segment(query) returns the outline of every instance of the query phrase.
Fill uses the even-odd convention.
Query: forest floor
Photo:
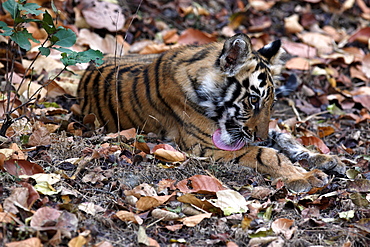
[[[75,74],[65,72],[41,91],[37,101],[15,112],[20,116],[28,116],[16,120],[8,130],[0,150],[0,238],[5,246],[209,246],[370,246],[370,0],[344,1],[325,0],[287,1],[256,0],[252,1],[232,0],[189,1],[183,0],[119,1],[120,5],[106,1],[54,1],[60,12],[60,24],[77,32],[77,44],[72,48],[79,52],[87,47],[100,50],[105,53],[120,54],[122,46],[125,52],[146,54],[163,52],[177,45],[202,44],[223,39],[239,32],[247,33],[251,37],[254,48],[258,49],[276,39],[280,39],[289,56],[281,78],[283,84],[292,73],[300,79],[297,91],[278,99],[273,118],[280,128],[292,134],[305,145],[318,152],[336,154],[347,166],[347,174],[333,177],[325,188],[316,188],[307,193],[295,193],[286,189],[282,182],[273,183],[268,176],[235,164],[215,163],[207,159],[188,156],[185,161],[166,162],[153,158],[153,148],[168,147],[152,135],[138,135],[134,129],[112,134],[104,133],[102,129],[88,130],[83,126],[95,120],[79,118],[76,96],[78,82],[87,64],[70,67]],[[40,58],[32,65],[33,73],[27,74],[27,85],[13,95],[15,101],[24,102],[28,90],[35,90],[63,68],[60,62],[60,53]],[[16,60],[12,84],[18,85],[36,53],[37,44],[32,42],[33,50],[21,54]],[[4,78],[8,40],[0,38],[0,79]],[[29,25],[28,30],[39,40],[46,39],[41,27]],[[12,25],[8,14],[0,6],[0,20]],[[52,13],[50,1],[34,1]],[[6,101],[3,97],[0,105],[5,106]]]

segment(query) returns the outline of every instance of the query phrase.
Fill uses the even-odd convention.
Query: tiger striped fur
[[[232,162],[255,168],[258,172],[268,174],[275,178],[281,178],[288,187],[296,191],[304,191],[325,185],[328,181],[326,174],[320,170],[314,169],[308,172],[294,166],[292,162],[305,158],[313,168],[317,167],[323,170],[333,170],[340,173],[344,172],[345,167],[337,157],[313,153],[302,146],[288,135],[271,130],[269,134],[268,126],[275,98],[274,76],[280,74],[281,64],[281,56],[284,52],[279,41],[275,41],[257,51],[252,50],[250,38],[243,34],[238,34],[224,41],[200,46],[187,46],[174,49],[160,55],[138,56],[133,55],[110,59],[98,68],[90,67],[81,80],[78,90],[81,108],[84,114],[94,113],[109,132],[135,127],[146,132],[153,132],[173,141],[183,150],[199,156],[211,157],[218,162]]]

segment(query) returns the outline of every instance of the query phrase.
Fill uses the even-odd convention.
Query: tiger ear
[[[272,65],[280,63],[281,56],[285,53],[284,49],[281,48],[281,41],[279,40],[277,40],[272,42],[258,50],[258,53],[268,60],[271,65],[272,63]]]
[[[238,73],[240,69],[245,62],[252,50],[250,38],[244,34],[237,34],[232,37],[226,40],[220,55],[216,62],[216,66],[220,67],[220,70],[229,76],[233,76]]]

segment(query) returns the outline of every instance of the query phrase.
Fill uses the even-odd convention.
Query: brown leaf
[[[271,225],[271,229],[277,234],[278,234],[282,233],[286,239],[291,239],[292,235],[293,235],[297,228],[298,227],[295,227],[291,228],[294,223],[294,220],[292,220],[284,218],[278,218],[280,219],[276,219]]]
[[[132,195],[138,198],[139,198],[147,196],[157,196],[157,194],[154,188],[148,184],[146,183],[144,183],[137,186],[131,190],[125,190],[124,193],[127,196]]]
[[[370,192],[370,180],[366,179],[357,179],[353,181],[349,180],[347,182],[347,190],[351,192]]]
[[[210,218],[212,215],[212,213],[206,213],[204,214],[196,215],[183,218],[179,221],[183,222],[183,224],[189,227],[193,227],[200,223],[203,219],[208,218]]]
[[[293,69],[302,70],[309,70],[310,68],[310,64],[309,60],[306,59],[301,57],[296,57],[291,59],[286,62],[286,68],[288,69],[295,70]]]
[[[365,44],[368,44],[370,36],[370,27],[364,27],[357,31],[349,37],[348,42],[351,42],[358,41]]]
[[[13,221],[12,217],[11,217],[9,212],[0,212],[0,223],[12,223]]]
[[[120,220],[127,222],[132,222],[141,225],[143,223],[143,219],[139,218],[141,217],[131,212],[127,211],[124,211],[123,210],[116,212],[115,216],[116,215]]]
[[[199,199],[192,194],[185,194],[185,195],[178,197],[177,200],[184,203],[188,203],[193,205],[208,212],[221,212],[221,210],[217,208],[212,204],[206,200],[203,200]]]
[[[303,58],[311,58],[315,57],[317,52],[315,48],[311,46],[301,43],[292,42],[288,40],[283,40],[283,47],[289,54]]]
[[[181,217],[177,214],[166,210],[160,209],[154,209],[151,213],[151,214],[154,218],[164,220],[162,221],[167,221],[176,220],[180,218]]]
[[[6,247],[43,247],[43,244],[42,244],[40,239],[35,237],[32,238],[26,239],[27,240],[17,241],[5,244]]]
[[[369,80],[370,78],[370,54],[368,54],[363,57],[362,66],[362,70]]]
[[[120,131],[120,133],[111,133],[106,136],[108,137],[115,138],[119,136],[123,136],[128,140],[137,138],[136,137],[136,129],[134,128],[129,129]]]
[[[318,129],[318,134],[320,138],[322,138],[326,136],[328,136],[334,133],[335,131],[333,127],[329,126],[319,126]]]
[[[186,179],[185,179],[181,181],[177,184],[177,187],[181,192],[186,193],[210,193],[212,194],[217,192],[218,191],[227,189],[221,184],[221,182],[215,178],[209,176],[203,175],[196,175]]]
[[[84,17],[89,25],[94,28],[100,29],[104,28],[109,30],[111,32],[116,32],[122,28],[125,22],[125,17],[122,11],[122,8],[117,4],[109,2],[94,1],[93,4],[91,0],[82,0],[79,6]]]
[[[55,226],[58,220],[58,219],[61,215],[61,211],[58,210],[50,207],[43,207],[41,208],[40,208],[36,211],[31,220],[30,225],[32,227],[38,227],[51,226]]]
[[[27,209],[28,207],[27,201],[29,196],[29,192],[27,188],[16,188],[12,190],[12,192],[10,196],[4,200],[3,206],[5,211],[15,214],[17,214],[19,211],[17,207],[18,206],[19,208],[19,206]]]
[[[298,139],[299,140],[301,141],[303,145],[308,146],[313,145],[317,147],[320,151],[320,152],[324,154],[328,154],[330,151],[330,150],[325,144],[322,140],[317,137],[313,136],[305,137],[307,136],[303,136]]]
[[[156,149],[153,153],[155,158],[165,162],[180,162],[185,161],[186,157],[185,154],[182,153],[178,151],[174,151],[162,149]]]
[[[333,52],[333,45],[334,41],[333,38],[326,35],[320,33],[308,32],[306,33],[298,33],[297,35],[303,42],[316,48],[317,48],[319,54],[329,54]]]
[[[284,17],[285,29],[288,33],[298,33],[302,32],[304,28],[299,24],[299,16],[296,14],[293,15],[285,18]]]
[[[44,172],[43,168],[39,165],[35,163],[25,160],[11,159],[4,162],[4,169],[10,174],[17,177],[20,175],[33,175],[39,173],[44,173]]]
[[[49,131],[44,127],[40,127],[33,131],[33,132],[29,138],[28,146],[37,146],[50,145],[51,143],[51,139]]]
[[[189,45],[190,44],[195,44],[200,45],[209,43],[214,42],[217,40],[215,35],[212,35],[193,28],[189,28],[184,31],[181,34],[178,41],[179,44]]]
[[[173,225],[167,225],[164,227],[170,231],[176,231],[180,230],[183,226],[183,224],[177,224]]]
[[[168,201],[174,194],[170,194],[172,195],[160,196],[148,196],[142,197],[136,202],[136,206],[138,210],[145,211],[149,209],[157,207]]]

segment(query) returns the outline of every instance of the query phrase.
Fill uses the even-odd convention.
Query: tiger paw
[[[331,155],[320,154],[316,154],[311,156],[307,159],[307,160],[312,168],[317,168],[329,174],[336,173],[343,175],[346,171],[346,166],[337,156]]]
[[[288,179],[284,181],[285,184],[287,188],[296,192],[307,192],[316,187],[321,187],[325,186],[328,182],[328,175],[321,171],[317,169],[314,169],[314,170],[307,172],[302,173],[302,176],[299,178]]]

